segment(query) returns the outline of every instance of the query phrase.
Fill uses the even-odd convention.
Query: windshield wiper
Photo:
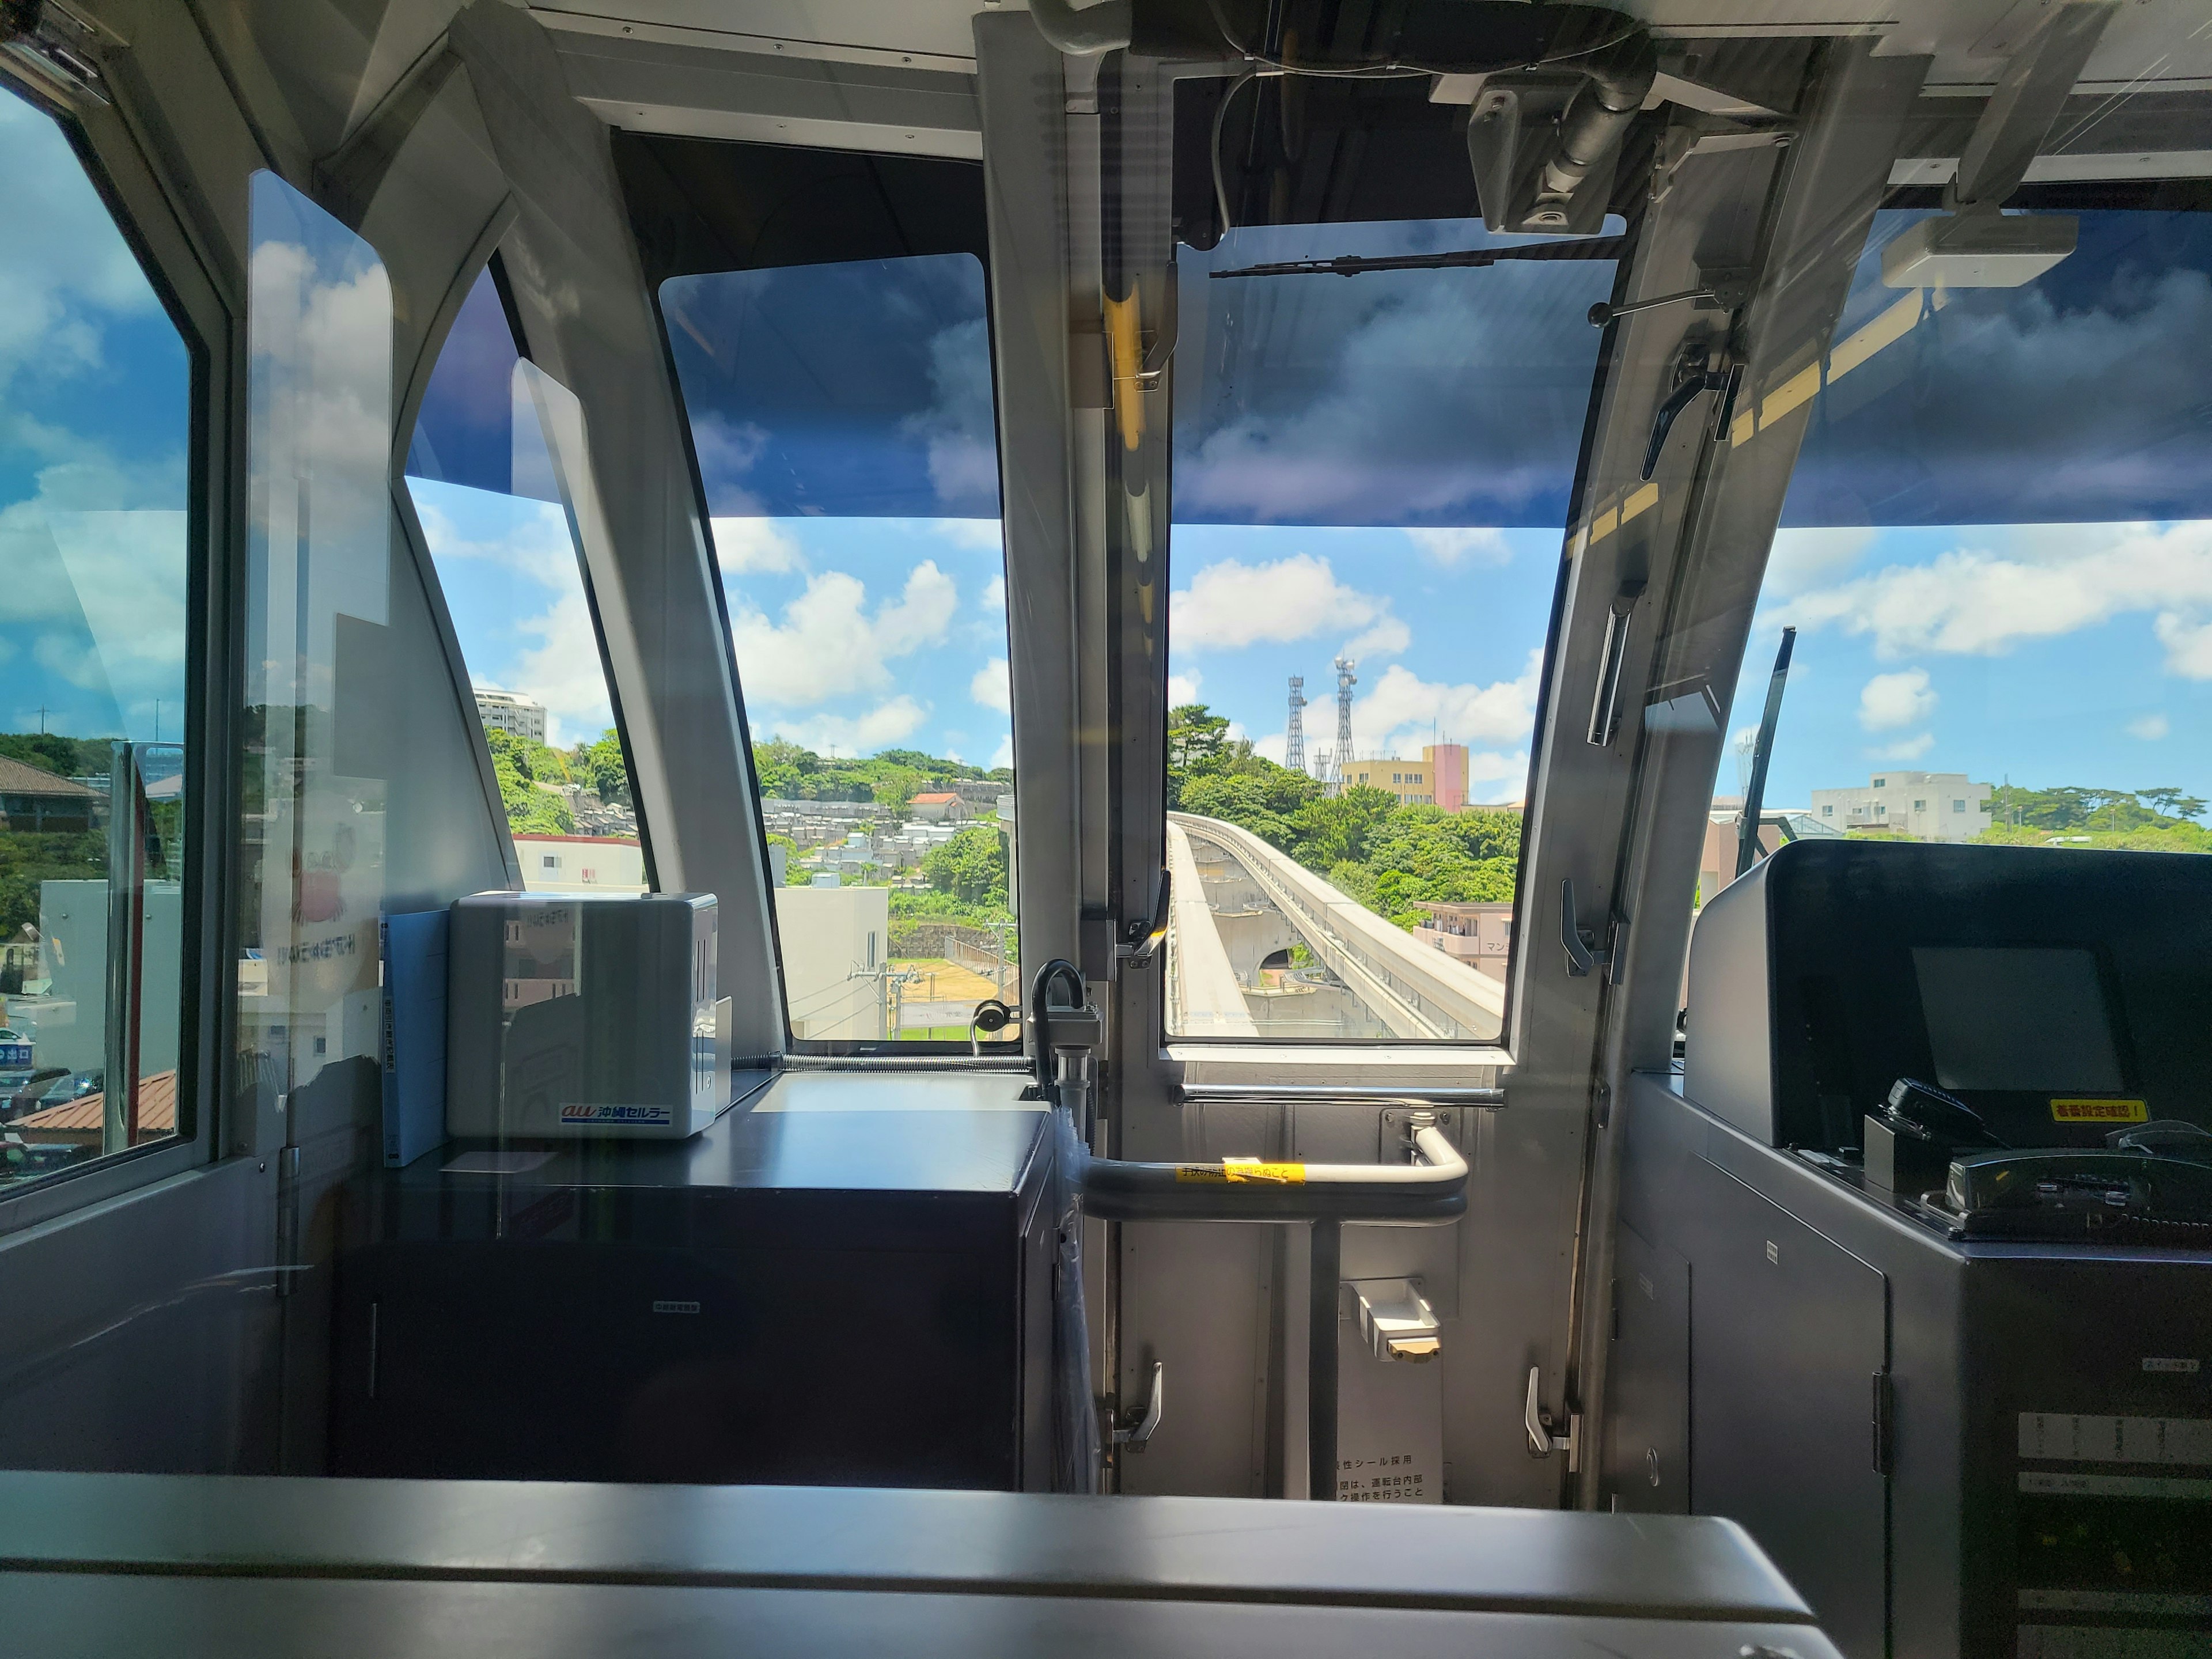
[[[1338,256],[1333,258],[1285,261],[1208,272],[1210,278],[1318,274],[1352,276],[1372,272],[1488,266],[1504,260],[1616,260],[1626,256],[1628,238],[1625,235],[1578,239],[1510,246],[1393,256]]]

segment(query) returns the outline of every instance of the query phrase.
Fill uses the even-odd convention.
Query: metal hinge
[[[1566,1452],[1569,1473],[1578,1473],[1580,1458],[1580,1434],[1583,1419],[1580,1413],[1569,1413],[1565,1434],[1557,1433],[1555,1420],[1540,1404],[1540,1368],[1534,1366],[1529,1369],[1524,1412],[1524,1424],[1530,1456],[1543,1458],[1557,1451]]]

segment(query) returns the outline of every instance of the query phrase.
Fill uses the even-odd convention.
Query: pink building
[[[1433,804],[1449,811],[1461,811],[1467,806],[1468,750],[1463,744],[1441,744],[1424,746],[1423,759],[1429,763]]]

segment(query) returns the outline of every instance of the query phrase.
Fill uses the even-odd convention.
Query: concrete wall
[[[786,994],[793,1036],[805,1040],[868,1040],[885,1037],[885,966],[889,942],[888,890],[881,887],[779,888],[775,894]]]

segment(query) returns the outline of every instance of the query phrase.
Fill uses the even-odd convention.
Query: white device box
[[[489,892],[462,897],[450,907],[447,1127],[453,1138],[617,1136],[683,1139],[701,1132],[729,1104],[717,1034],[717,899],[711,894],[583,895]]]

